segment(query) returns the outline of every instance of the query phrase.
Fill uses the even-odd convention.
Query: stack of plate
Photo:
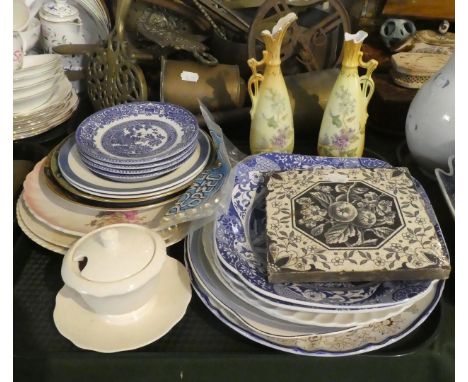
[[[44,55],[24,56],[22,68],[15,71],[13,75],[13,140],[30,137],[43,133],[64,122],[71,116],[78,106],[78,98],[75,93],[70,82],[65,75],[58,56],[46,54]]]
[[[82,162],[96,175],[112,181],[134,183],[159,178],[165,174],[172,173],[185,166],[198,156],[196,149],[202,147],[199,138],[197,120],[188,110],[172,104],[141,102],[114,106],[94,114],[81,123],[76,132],[76,149]],[[69,182],[80,188],[80,184],[71,175],[68,167],[64,167],[62,171]],[[67,148],[63,148],[63,155],[68,155]],[[72,148],[73,143],[69,142],[70,150],[75,154]],[[60,163],[66,162],[65,157]]]
[[[194,147],[190,154],[177,169],[152,180],[129,182],[119,182],[105,179],[92,172],[82,161],[75,142],[75,137],[71,136],[52,150],[50,154],[35,166],[34,170],[27,176],[23,186],[23,192],[17,204],[17,214],[19,225],[30,238],[42,246],[58,253],[64,253],[76,239],[93,230],[102,226],[122,222],[140,224],[156,230],[160,220],[198,175],[204,170],[211,158],[211,142],[208,136],[196,126]],[[166,229],[160,233],[169,245],[179,241],[186,235],[188,224],[183,224]],[[111,114],[116,118],[118,107],[103,110],[96,115]],[[166,121],[173,126],[178,126],[176,114],[171,117],[166,114]],[[123,111],[133,107],[139,108],[143,107],[143,103],[120,105]],[[145,103],[148,116],[154,112],[153,103]],[[175,141],[183,140],[182,133],[175,128]],[[133,114],[120,114],[121,118],[139,119]],[[158,110],[163,106],[157,103]],[[103,130],[107,126],[102,124]]]
[[[279,350],[303,355],[318,356],[337,356],[369,352],[389,345],[409,334],[425,320],[439,301],[445,281],[393,281],[365,283],[346,283],[270,284],[267,279],[265,229],[265,179],[263,174],[267,172],[318,167],[353,168],[390,167],[387,163],[373,159],[308,157],[284,154],[264,154],[247,158],[238,165],[231,200],[227,211],[217,216],[213,223],[189,235],[186,242],[186,265],[191,275],[194,289],[208,309],[232,329],[254,341]],[[415,179],[418,190],[426,201],[426,207],[442,244],[444,240],[427,196]]]

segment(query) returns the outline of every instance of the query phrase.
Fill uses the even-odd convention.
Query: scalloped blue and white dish
[[[296,169],[305,169],[315,167],[360,168],[392,167],[387,163],[376,159],[362,158],[327,158],[285,154],[269,153],[249,157],[238,164],[231,202],[226,212],[217,216],[214,230],[216,250],[223,266],[250,288],[255,293],[286,305],[319,306],[352,309],[370,309],[398,304],[418,298],[429,291],[430,281],[422,281],[388,282],[383,284],[371,298],[358,301],[338,301],[334,304],[320,302],[315,300],[317,283],[303,284],[270,284],[267,278],[264,227],[262,223],[262,209],[258,207],[256,212],[252,213],[259,204],[265,185],[263,173]],[[428,213],[435,227],[439,239],[444,243],[443,237],[428,198],[419,183],[415,179],[415,184],[424,199]]]
[[[61,173],[68,182],[77,188],[85,192],[102,196],[103,195],[111,197],[136,197],[146,195],[156,195],[159,193],[166,193],[191,179],[194,179],[203,171],[210,159],[211,153],[211,145],[210,140],[206,133],[202,131],[198,135],[198,143],[194,152],[189,158],[176,169],[167,174],[151,180],[130,183],[118,182],[100,177],[93,173],[83,162],[79,153],[73,136],[66,141],[61,148],[58,155],[58,162]]]
[[[194,115],[184,108],[173,104],[154,102],[135,102],[118,105],[98,111],[84,120],[79,126],[75,135],[79,151],[101,162],[116,164],[141,164],[158,161],[182,152],[196,141],[198,133],[198,124]]]

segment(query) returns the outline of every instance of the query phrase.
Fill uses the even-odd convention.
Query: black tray
[[[231,330],[209,312],[194,293],[185,316],[169,333],[156,342],[137,350],[113,354],[103,354],[79,349],[59,334],[52,320],[56,294],[63,285],[60,274],[62,256],[47,251],[29,240],[15,224],[14,229],[14,364],[15,380],[22,381],[54,380],[59,381],[103,381],[220,380],[224,381],[259,380],[297,380],[312,379],[316,381],[394,381],[398,380],[427,381],[449,381],[454,379],[454,272],[447,282],[442,302],[422,325],[405,338],[386,348],[362,355],[336,358],[320,358],[291,355],[256,344]],[[432,203],[445,237],[454,266],[454,222],[436,182],[419,172],[412,163],[399,163],[396,153],[401,138],[369,131],[366,138],[367,155],[385,160],[394,165],[406,165],[423,185]],[[90,113],[90,106],[84,101],[73,119],[44,136],[36,137],[14,143],[14,159],[27,159],[37,162],[58,142],[75,129],[79,122]],[[248,126],[222,126],[228,137],[245,153],[248,149]],[[296,142],[295,153],[315,154],[316,141],[301,139]],[[169,254],[183,262],[183,244],[179,243],[169,249]],[[317,136],[316,131],[311,130],[311,137]]]

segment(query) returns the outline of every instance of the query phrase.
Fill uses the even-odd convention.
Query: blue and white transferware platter
[[[190,266],[196,279],[218,300],[235,311],[241,313],[245,316],[262,322],[279,330],[298,333],[299,335],[310,333],[322,334],[329,333],[335,333],[349,328],[339,327],[332,327],[332,325],[325,327],[316,325],[310,322],[307,325],[290,322],[282,319],[276,318],[258,308],[258,306],[252,305],[246,302],[239,297],[236,292],[228,289],[217,277],[204,251],[202,240],[202,230],[198,230],[188,235],[186,242],[186,265]]]
[[[256,293],[286,304],[309,306],[333,306],[339,309],[370,309],[395,305],[419,298],[428,291],[430,281],[385,282],[369,299],[357,301],[353,298],[348,301],[338,300],[333,304],[316,300],[318,286],[323,289],[329,288],[329,284],[314,283],[304,284],[270,284],[267,279],[264,229],[265,225],[262,221],[262,207],[253,214],[257,196],[261,197],[265,186],[264,173],[296,169],[305,169],[314,167],[361,168],[392,167],[383,161],[367,158],[327,158],[285,154],[270,153],[250,157],[238,164],[231,201],[226,213],[219,215],[216,219],[214,234],[215,245],[219,258],[224,266]],[[428,213],[435,227],[439,239],[444,243],[443,237],[427,196],[419,184],[415,179],[415,184],[425,201]]]
[[[341,332],[325,334],[314,334],[307,336],[293,337],[289,338],[266,335],[264,330],[260,330],[255,326],[256,322],[250,320],[210,297],[206,290],[194,280],[191,268],[187,266],[192,282],[192,287],[205,305],[214,315],[230,328],[247,338],[262,345],[285,352],[307,356],[334,357],[365,353],[386,347],[394,343],[408,335],[422,324],[429,316],[436,306],[441,297],[444,286],[444,281],[439,281],[435,287],[428,294],[404,311],[390,318],[380,321]]]
[[[160,177],[148,181],[129,183],[117,182],[99,177],[89,170],[87,166],[83,164],[75,143],[75,139],[73,136],[68,139],[60,149],[58,157],[58,162],[60,170],[64,178],[75,187],[85,192],[100,195],[105,195],[109,197],[121,197],[124,195],[127,197],[135,197],[149,194],[154,195],[158,193],[166,193],[182,184],[188,180],[196,178],[203,170],[209,161],[211,153],[211,144],[209,138],[205,132],[201,131],[198,135],[198,144],[192,156],[174,171]]]
[[[198,125],[195,116],[187,110],[179,106],[167,103],[149,102],[134,102],[114,106],[97,112],[84,120],[79,126],[76,132],[76,141],[79,151],[102,162],[118,164],[141,164],[161,160],[181,152],[191,145],[196,140],[198,133]]]

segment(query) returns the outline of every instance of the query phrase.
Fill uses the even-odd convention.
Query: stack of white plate
[[[268,282],[266,266],[265,209],[265,180],[264,173],[317,167],[356,168],[390,167],[387,163],[374,159],[309,157],[296,155],[270,153],[249,157],[238,165],[229,207],[215,218],[213,223],[189,235],[186,244],[186,265],[191,275],[194,289],[211,312],[232,329],[254,341],[282,351],[311,356],[340,356],[367,352],[387,346],[409,334],[425,320],[438,303],[444,286],[444,281],[394,281],[358,283],[295,283],[273,284]],[[416,186],[423,198],[441,243],[445,243],[428,198],[420,184],[415,180]]]
[[[58,56],[45,54],[43,55],[24,56],[22,68],[14,71],[13,78],[13,140],[34,136],[47,131],[67,120],[78,106],[78,98],[73,90],[70,82],[65,75]]]
[[[131,183],[142,182],[158,178],[166,174],[176,172],[192,161],[197,155],[197,148],[209,147],[204,137],[199,143],[198,125],[195,117],[187,110],[181,107],[165,103],[147,102],[119,105],[105,109],[92,115],[82,122],[76,132],[76,147],[83,163],[97,176],[114,181]],[[79,188],[83,186],[68,170],[64,160],[59,162],[64,176]],[[62,149],[64,155],[69,149],[75,153],[71,142]],[[202,155],[202,164],[207,155]]]

